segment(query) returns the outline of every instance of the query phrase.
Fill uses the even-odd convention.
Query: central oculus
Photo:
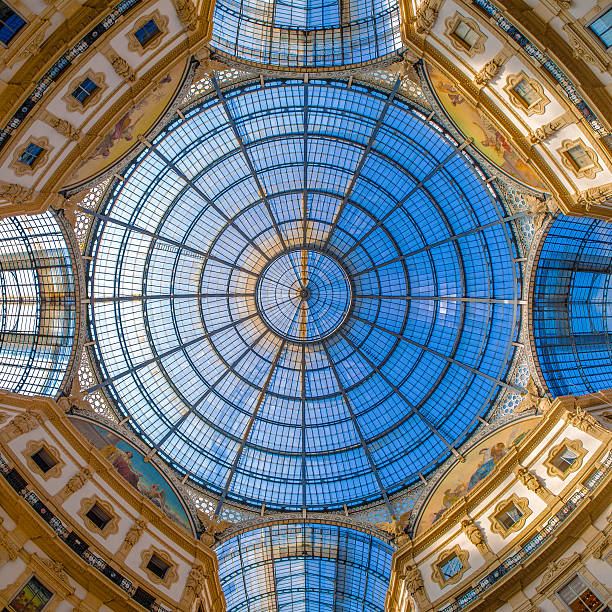
[[[321,340],[331,335],[342,325],[350,311],[352,300],[352,292],[351,283],[345,269],[332,257],[311,249],[298,249],[283,254],[268,263],[258,279],[256,290],[256,300],[258,309],[264,321],[269,328],[284,339],[299,342],[313,342]]]

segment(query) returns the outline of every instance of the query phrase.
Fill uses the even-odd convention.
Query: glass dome
[[[512,358],[520,317],[520,270],[510,222],[481,170],[445,131],[391,92],[339,81],[275,81],[240,86],[198,102],[161,132],[113,185],[88,248],[94,258],[90,272],[90,321],[104,380],[90,389],[105,388],[129,423],[169,463],[218,497],[220,506],[227,500],[275,509],[325,510],[385,500],[436,467],[471,433],[502,387]]]
[[[227,59],[276,68],[278,70],[316,70],[357,66],[394,57],[403,49],[400,32],[400,8],[397,0],[354,0],[342,3],[336,0],[217,0],[214,13],[211,46]]]
[[[27,215],[0,219],[0,387],[20,394],[54,396],[58,393],[71,357],[75,333],[75,285],[71,259],[66,241],[54,214],[50,211],[39,215]]]
[[[391,571],[391,560],[394,548],[382,540],[360,531],[342,526],[311,523],[291,523],[266,526],[242,533],[222,543],[215,549],[219,562],[219,576],[226,599],[228,612],[267,612],[271,610],[300,612],[314,612],[344,610],[360,610],[366,612],[383,612]]]
[[[609,222],[597,219],[560,216],[550,226],[540,252],[534,283],[532,324],[537,360],[549,390],[555,396],[571,394],[577,395],[595,392],[612,387],[612,344],[610,340],[612,329],[612,226]]]

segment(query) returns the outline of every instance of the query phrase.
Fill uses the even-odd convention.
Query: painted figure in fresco
[[[134,488],[139,489],[139,480],[143,475],[134,469],[131,461],[133,457],[132,451],[124,451],[119,449],[115,446],[107,445],[102,450],[103,455],[110,461],[113,466],[125,480],[131,484]]]
[[[166,507],[166,495],[164,490],[160,488],[159,484],[156,483],[150,486],[149,488],[141,487],[141,492],[157,506],[166,513],[168,510]]]
[[[504,455],[507,450],[503,442],[499,442],[493,446],[494,447],[481,449],[479,454],[482,455],[482,460],[475,472],[471,476],[467,489],[468,491],[474,487],[479,482],[485,478],[488,474],[492,472],[495,466]]]

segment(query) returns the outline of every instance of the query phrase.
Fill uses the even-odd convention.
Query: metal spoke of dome
[[[211,208],[225,219],[227,223],[231,225],[241,236],[251,244],[253,248],[259,252],[265,258],[267,258],[267,254],[249,238],[247,234],[226,215],[208,196],[165,155],[156,147],[152,144],[145,141],[145,145],[163,161],[171,169],[193,189]]]
[[[505,388],[514,393],[523,393],[524,389],[515,386],[507,383],[499,378],[496,378],[485,373],[454,358],[435,350],[428,346],[402,335],[396,333],[389,329],[353,314],[354,319],[386,333],[398,339],[413,345],[436,356],[482,377],[500,386]]]
[[[165,242],[175,247],[195,254],[202,257],[207,260],[213,261],[235,269],[246,274],[257,276],[253,271],[236,265],[223,259],[211,255],[198,249],[189,246],[183,243],[170,239],[159,234],[120,220],[85,208],[78,208],[83,212],[92,216],[102,221],[110,223],[150,237],[157,241]]]
[[[419,300],[442,301],[452,301],[474,303],[505,304],[517,305],[516,304],[526,305],[526,300],[518,300],[487,298],[480,298],[460,296],[425,296],[411,295],[399,296],[387,295],[365,294],[356,294],[354,298],[369,299],[374,299],[378,300],[382,299],[399,300]]]
[[[501,218],[501,219],[476,227],[424,246],[402,255],[363,270],[355,272],[355,276],[368,273],[394,263],[398,263],[416,255],[426,252],[443,245],[460,240],[462,238],[482,232],[483,230],[525,218],[527,214],[526,210],[513,215]]]
[[[322,346],[328,361],[336,383],[349,414],[354,428],[359,438],[362,449],[366,457],[376,481],[379,487],[381,496],[390,515],[396,516],[391,505],[385,488],[376,465],[373,460],[367,444],[358,422],[349,397],[345,387],[339,375],[334,361],[325,342],[323,342]]]
[[[286,341],[282,340],[271,365],[248,422],[233,461],[222,492],[213,516],[219,516],[221,510],[229,491],[230,486],[235,474],[245,446],[251,432],[253,425],[264,400],[280,358],[285,348]]]
[[[391,208],[379,221],[354,243],[350,249],[343,254],[346,258],[357,248],[378,229],[383,226],[384,222],[399,209],[403,207],[416,192],[424,186],[426,182],[430,179],[471,142],[467,141],[457,147],[445,158],[438,163],[433,170],[432,170],[415,185],[410,189],[408,193]]]
[[[364,166],[376,140],[378,134],[383,124],[384,120],[402,82],[402,77],[398,76],[393,87],[388,96],[371,133],[362,155],[355,169],[348,185],[342,201],[339,206],[331,223],[331,227],[324,243],[322,249],[326,250],[336,229],[343,212],[349,201],[352,192],[360,176]]]
[[[210,338],[230,328],[255,317],[257,313],[252,313],[242,318],[225,326],[199,336],[181,344],[161,354],[135,365],[130,368],[111,377],[107,378],[101,382],[88,388],[86,391],[88,394],[105,387],[126,376],[133,373],[142,368],[157,362],[202,341]]]
[[[265,189],[260,180],[252,160],[233,116],[231,112],[226,98],[219,86],[219,85],[214,75],[211,79],[217,95],[223,107],[227,119],[230,125],[254,181],[263,200],[268,214],[275,230],[284,249],[287,249],[287,245],[271,206]]]
[[[140,301],[177,299],[205,299],[225,297],[254,297],[255,293],[251,292],[217,293],[199,293],[178,294],[170,293],[171,294],[148,295],[118,296],[92,298],[92,303],[118,302],[129,301]]]
[[[411,411],[411,413],[416,415],[434,435],[436,435],[452,454],[458,455],[457,451],[429,420],[419,411],[417,407],[412,404],[401,391],[399,387],[395,385],[389,380],[378,366],[376,366],[372,360],[348,338],[346,334],[339,332],[347,342],[381,378],[389,387],[406,405]]]

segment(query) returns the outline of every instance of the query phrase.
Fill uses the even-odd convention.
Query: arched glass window
[[[211,46],[231,58],[254,64],[275,66],[281,69],[336,67],[344,67],[370,63],[396,54],[401,48],[399,1],[393,0],[353,0],[349,2],[333,0],[217,0],[215,8]]]
[[[71,356],[75,327],[74,279],[69,252],[61,230],[52,213],[48,212],[41,215],[9,218],[0,220],[0,387],[22,394],[53,396],[57,394]]]
[[[219,575],[227,603],[228,612],[263,610],[291,611],[296,610],[310,611],[363,610],[370,612],[383,612],[386,592],[390,578],[391,559],[394,549],[391,545],[364,532],[338,525],[310,523],[290,523],[261,527],[235,536],[216,547],[220,568]]]
[[[543,244],[537,267],[533,298],[533,333],[539,364],[545,381],[552,395],[584,394],[612,387],[612,347],[610,335],[612,328],[612,302],[610,290],[612,275],[612,225],[602,220],[561,216],[552,224]]]

